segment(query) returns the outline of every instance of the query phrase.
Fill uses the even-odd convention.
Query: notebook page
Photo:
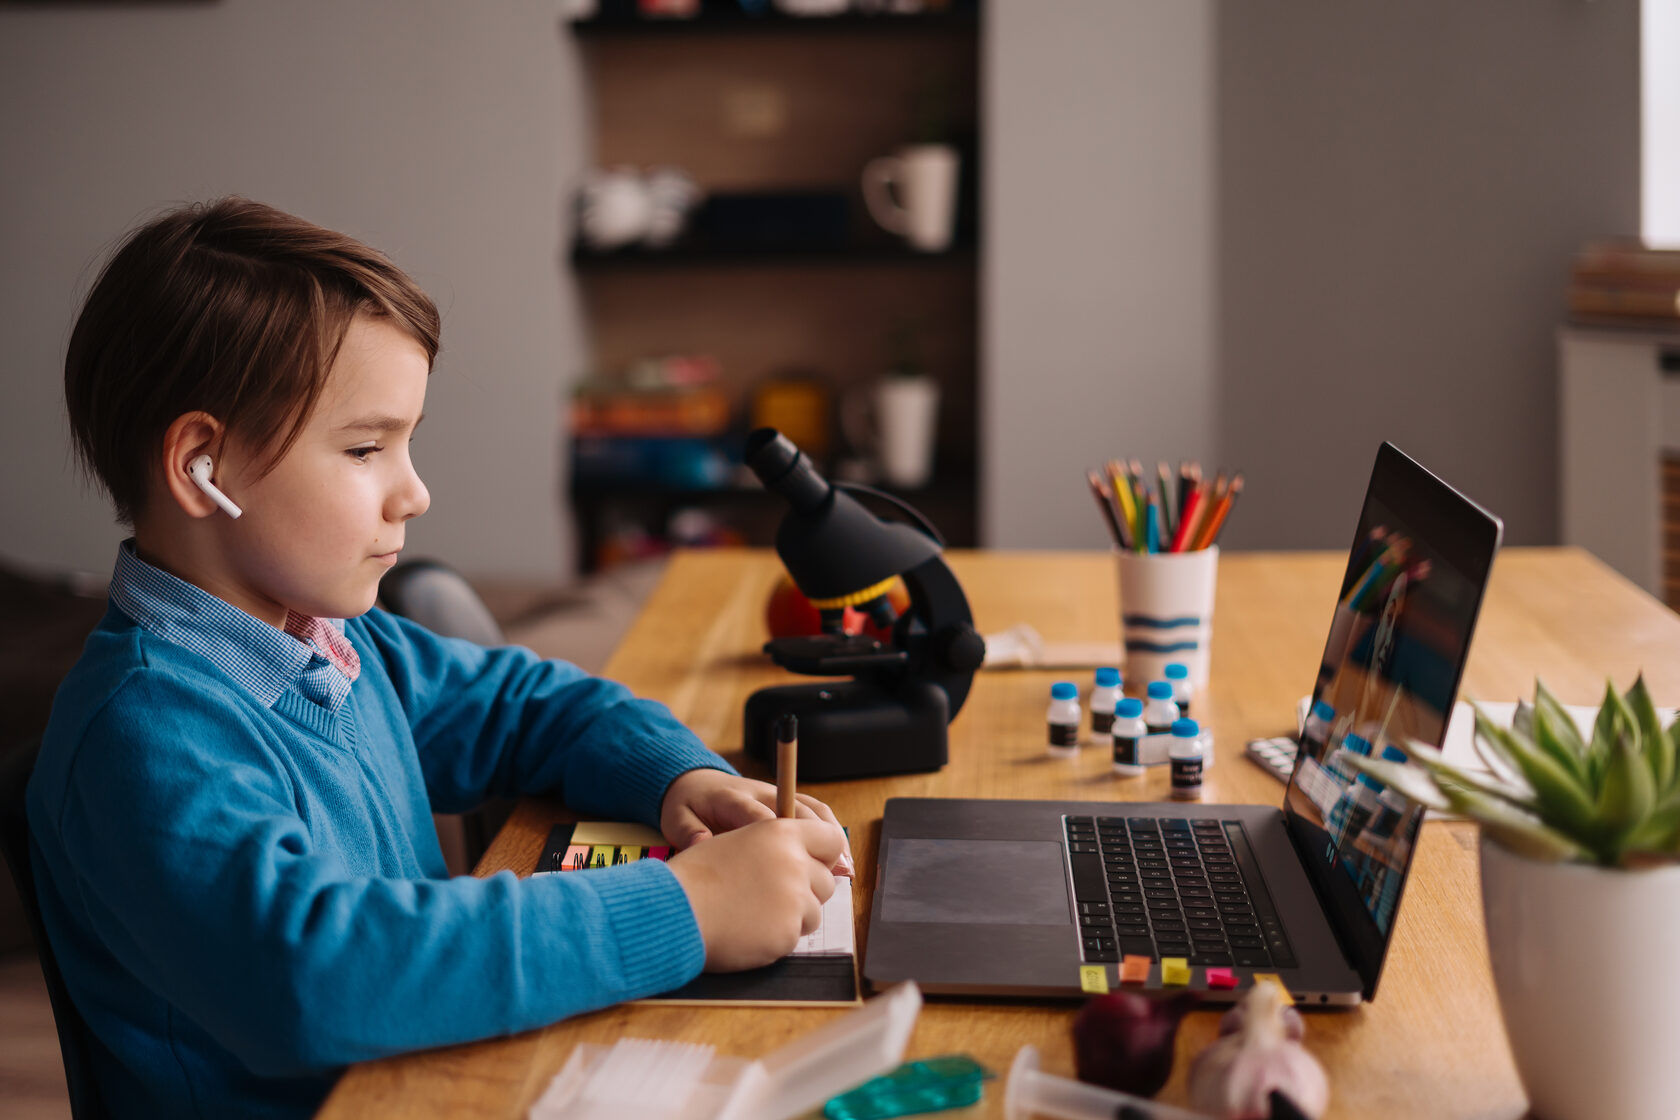
[[[855,949],[851,878],[836,876],[835,891],[822,908],[822,919],[818,929],[800,938],[791,955],[800,956],[853,955]]]

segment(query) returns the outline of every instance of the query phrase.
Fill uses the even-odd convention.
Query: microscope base
[[[765,688],[750,695],[745,706],[744,722],[745,754],[773,767],[776,752],[774,726],[781,714],[793,714],[798,720],[798,778],[799,782],[836,780],[939,770],[947,761],[948,701],[943,689],[928,682],[908,683],[889,690],[873,682],[853,679]]]

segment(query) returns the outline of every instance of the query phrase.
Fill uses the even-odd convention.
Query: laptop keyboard
[[[1297,964],[1260,876],[1254,857],[1238,821],[1070,816],[1064,818],[1085,962],[1113,962],[1128,954],[1185,958],[1192,965],[1292,968]]]

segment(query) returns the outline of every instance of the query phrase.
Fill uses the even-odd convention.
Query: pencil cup
[[[1164,666],[1175,661],[1186,665],[1197,692],[1207,687],[1212,620],[1217,574],[1218,546],[1177,553],[1141,553],[1117,550],[1122,644],[1126,681],[1138,688],[1164,678]]]

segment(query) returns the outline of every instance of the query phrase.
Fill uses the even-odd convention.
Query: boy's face
[[[292,447],[268,475],[255,478],[260,463],[251,450],[231,440],[217,474],[228,479],[231,495],[245,511],[237,522],[217,514],[227,565],[218,575],[228,585],[206,589],[246,611],[279,627],[288,609],[317,617],[354,618],[373,607],[380,578],[395,564],[404,542],[405,522],[427,510],[430,497],[410,458],[410,440],[422,413],[428,378],[428,360],[420,345],[388,321],[360,315],[352,320],[314,411]]]

